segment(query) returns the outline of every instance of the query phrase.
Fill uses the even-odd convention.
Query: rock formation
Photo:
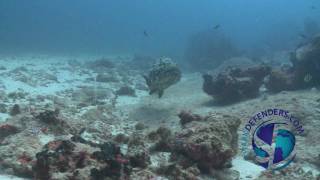
[[[225,71],[220,73],[216,76],[208,74],[203,75],[204,82],[203,87],[204,92],[213,97],[215,101],[221,104],[226,104],[235,102],[251,98],[257,97],[259,94],[259,89],[263,83],[264,77],[268,75],[270,71],[270,67],[263,65],[258,65],[260,66],[255,66],[247,68],[230,68]]]

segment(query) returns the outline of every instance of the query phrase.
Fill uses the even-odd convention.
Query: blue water
[[[191,0],[91,0],[34,0],[30,1],[12,0],[0,0],[0,52],[65,52],[98,53],[139,53],[175,56],[182,56],[188,39],[193,33],[212,28],[217,25],[221,25],[217,31],[226,35],[243,51],[251,51],[255,49],[283,49],[296,46],[301,40],[298,34],[303,31],[305,21],[320,21],[320,2],[315,0],[232,0],[228,1],[212,0],[203,0],[199,1]],[[142,31],[147,31],[149,36],[145,37]]]

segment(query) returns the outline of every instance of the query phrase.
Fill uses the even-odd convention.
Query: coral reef
[[[228,167],[230,163],[232,157],[236,154],[237,148],[237,143],[238,139],[237,130],[240,124],[240,120],[238,118],[230,116],[214,114],[210,114],[201,121],[194,121],[190,123],[180,132],[176,134],[173,146],[173,150],[178,162],[181,155],[186,158],[193,163],[195,163],[200,170],[204,172],[210,172],[211,169],[222,169]]]
[[[23,131],[19,130],[19,131],[12,135],[7,137],[1,141],[0,146],[0,152],[1,156],[0,159],[0,166],[3,172],[9,174],[13,174],[22,177],[28,178],[32,178],[33,174],[32,170],[32,166],[34,162],[35,157],[35,153],[39,151],[41,147],[40,143],[36,142],[37,140],[33,137],[29,136]]]
[[[36,154],[36,161],[33,167],[34,177],[36,179],[89,179],[88,174],[90,174],[91,179],[104,179],[107,177],[114,179],[125,178],[131,169],[127,166],[129,161],[125,159],[120,152],[120,148],[114,144],[110,143],[105,143],[98,146],[99,148],[92,147],[85,144],[74,143],[67,140],[54,140],[45,145],[42,151]]]
[[[31,128],[31,132],[36,134],[40,132],[36,132],[38,131],[45,132],[48,132],[59,135],[65,134],[64,135],[70,134],[74,134],[77,130],[69,124],[67,119],[61,115],[59,109],[54,109],[56,110],[47,110],[38,112],[32,115],[30,121],[34,121],[38,124],[42,126],[38,128],[32,127],[32,124],[25,124],[26,128]]]
[[[300,46],[291,54],[291,58],[292,66],[286,69],[277,69],[273,70],[266,85],[267,88],[272,92],[277,92],[285,90],[295,90],[308,88],[320,85],[320,73],[319,75],[320,67],[320,63],[319,59],[320,53],[320,35],[317,35],[305,44]]]
[[[29,179],[142,179],[190,179],[263,179],[291,177],[295,179],[319,179],[318,171],[319,165],[319,130],[320,101],[317,88],[307,91],[284,92],[277,94],[269,94],[267,99],[253,99],[221,108],[204,107],[209,98],[201,91],[201,78],[196,74],[186,74],[185,80],[170,90],[173,95],[160,101],[149,98],[144,79],[140,76],[145,67],[132,70],[127,61],[119,62],[113,58],[109,60],[115,66],[109,66],[107,61],[105,68],[83,66],[87,64],[80,59],[69,63],[70,57],[59,63],[55,56],[53,64],[35,63],[30,65],[18,63],[8,66],[1,73],[0,92],[0,169],[2,173]],[[246,120],[250,114],[266,107],[271,107],[275,104],[289,110],[303,123],[306,134],[296,136],[297,144],[296,148],[297,156],[294,162],[283,172],[271,174],[261,172],[254,167],[250,153],[245,158],[249,162],[236,155],[237,149],[237,139],[239,119]],[[238,94],[246,100],[247,86],[256,88],[251,93],[256,95],[257,88],[269,69],[265,66],[257,66],[248,58],[239,57],[224,61],[216,75],[222,74],[226,81],[232,80],[241,81]],[[136,93],[136,98],[118,97],[128,93],[116,92],[123,87],[131,87]],[[119,82],[99,82],[94,79],[99,74],[104,74],[117,79]],[[291,68],[278,70],[286,76],[295,76],[291,72],[305,72]],[[308,62],[304,54],[301,49],[292,57]],[[311,83],[317,75],[312,73],[302,79]],[[303,169],[290,169],[294,166],[311,168],[313,174]],[[240,68],[227,68],[231,65],[235,66],[240,63]],[[295,66],[299,67],[305,64],[297,61]],[[285,81],[278,84],[280,92]],[[37,76],[44,79],[45,83],[39,82]],[[285,77],[284,80],[293,80],[294,77]],[[160,84],[165,82],[167,77],[160,80]],[[39,69],[44,68],[50,76]],[[209,74],[213,80],[216,76]],[[220,90],[229,92],[227,88]],[[12,62],[6,61],[6,65]],[[152,78],[156,82],[158,78]],[[158,77],[155,72],[154,77]]]
[[[199,121],[203,120],[203,117],[199,116],[201,115],[196,114],[192,114],[191,111],[181,111],[178,115],[180,119],[180,123],[182,126],[190,122],[195,121]]]
[[[219,73],[216,77],[209,74],[204,74],[203,77],[204,81],[203,86],[203,91],[210,95],[214,97],[215,101],[222,104],[226,104],[235,102],[251,98],[257,97],[259,94],[259,88],[262,86],[264,77],[268,75],[270,71],[270,67],[263,65],[256,66],[245,68],[230,68],[224,72]]]
[[[105,165],[98,169],[98,168],[94,167],[91,171],[91,177],[94,179],[103,179],[106,177],[111,177],[117,179],[122,178],[126,179],[130,173],[131,169],[128,165],[129,164],[129,160],[124,157],[121,153],[120,151],[120,147],[119,147],[112,143],[106,143],[100,146],[101,151],[97,151],[92,154],[92,157],[96,160],[102,162],[103,162],[107,165]]]
[[[273,93],[279,92],[285,90],[295,90],[296,88],[296,86],[294,82],[294,75],[290,70],[290,69],[287,70],[275,69],[271,71],[271,72],[266,83],[266,86],[270,92],[275,92]]]
[[[148,134],[148,138],[154,143],[152,147],[151,145],[150,151],[152,152],[157,151],[168,152],[172,151],[172,144],[173,138],[172,131],[169,129],[165,127],[160,127],[155,131],[153,131]]]
[[[172,62],[170,58],[159,59],[161,60],[158,63],[154,64],[148,75],[144,77],[149,88],[150,92],[150,94],[157,93],[159,97],[160,98],[161,98],[163,94],[165,89],[176,83],[180,80],[181,76],[181,72],[177,66],[177,65]]]
[[[130,164],[134,167],[146,168],[150,163],[150,159],[148,149],[143,141],[143,139],[139,137],[135,136],[134,136],[129,140],[128,145],[128,151],[126,156],[129,158],[130,162]]]
[[[292,62],[292,67],[276,67],[272,68],[264,65],[254,66],[247,66],[247,68],[226,68],[221,72],[214,76],[210,74],[203,75],[204,82],[203,87],[204,92],[214,97],[215,101],[219,103],[224,104],[236,102],[247,99],[257,97],[259,94],[259,89],[263,83],[268,91],[275,93],[286,90],[295,90],[308,88],[318,86],[320,85],[320,62],[318,57],[320,56],[320,35],[317,35],[306,43],[298,47],[291,55],[290,61]],[[266,76],[266,81],[263,80]]]
[[[45,112],[41,112],[35,117],[38,119],[42,122],[49,124],[53,124],[60,123],[60,120],[58,116],[59,115],[59,111],[57,108],[55,111],[49,110],[43,111]]]
[[[210,114],[206,116],[202,116],[185,111],[180,112],[180,119],[188,119],[182,126],[182,130],[178,131],[174,134],[171,130],[165,127],[160,127],[156,130],[149,133],[147,142],[152,142],[152,146],[150,146],[149,151],[151,159],[155,158],[159,152],[164,153],[162,152],[168,153],[170,158],[166,160],[163,158],[156,158],[159,164],[157,165],[152,164],[149,168],[151,168],[152,172],[170,179],[197,179],[199,175],[204,173],[211,174],[216,177],[224,175],[218,172],[231,167],[231,158],[237,154],[238,139],[237,130],[241,120],[235,117],[223,114]]]
[[[294,53],[292,54],[291,61],[292,61],[294,74],[295,74],[297,83],[300,88],[311,87],[320,84],[320,73],[319,75],[320,67],[320,62],[319,58],[320,54],[320,35],[313,37],[307,44],[300,47],[296,49]],[[310,76],[309,78],[308,80],[308,76]]]
[[[6,137],[13,134],[18,133],[19,131],[17,127],[9,124],[2,124],[4,125],[0,125],[0,140],[1,140]]]
[[[124,134],[120,133],[121,134],[117,134],[114,138],[113,140],[118,143],[122,144],[124,144],[122,143],[127,144],[130,139],[129,137]]]

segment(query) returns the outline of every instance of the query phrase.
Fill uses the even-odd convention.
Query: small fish
[[[143,34],[145,37],[149,37],[149,35],[147,31],[145,30],[144,29]]]
[[[313,4],[311,7],[312,11],[313,10],[317,9]]]
[[[304,82],[307,83],[311,81],[312,80],[312,76],[310,74],[306,74],[304,78]]]
[[[220,28],[220,24],[218,24],[214,26],[214,27],[212,28],[216,30]]]

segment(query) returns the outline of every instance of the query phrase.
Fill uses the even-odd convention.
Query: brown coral
[[[184,125],[190,122],[195,121],[201,121],[203,119],[200,115],[196,114],[193,114],[189,111],[183,111],[185,110],[181,111],[178,115],[178,116],[180,119],[180,124],[183,125]]]
[[[223,104],[233,103],[238,101],[256,97],[259,95],[259,89],[263,83],[263,78],[270,73],[271,68],[265,65],[256,66],[247,68],[233,68],[229,69],[224,72],[222,72],[216,76],[211,76],[213,75],[207,74],[203,75],[204,82],[203,85],[203,91],[209,95],[213,96],[216,102]]]
[[[236,154],[237,148],[237,139],[238,141],[237,129],[240,124],[240,120],[236,117],[215,115],[210,115],[202,121],[195,121],[189,124],[187,128],[183,129],[180,133],[177,133],[173,147],[175,153],[181,154],[188,159],[189,159],[198,165],[199,169],[207,173],[211,168],[218,169],[226,167],[226,166],[234,155]]]
[[[4,138],[8,136],[19,132],[18,128],[12,125],[8,124],[2,124],[4,125],[0,125],[0,139]]]

